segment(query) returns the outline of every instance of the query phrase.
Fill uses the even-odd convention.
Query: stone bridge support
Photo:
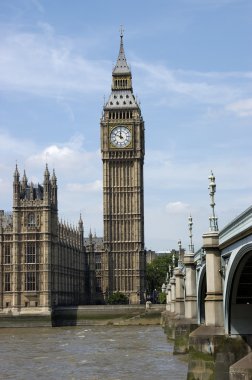
[[[171,286],[170,282],[167,286],[167,290],[166,303],[166,310],[170,312],[171,310]]]
[[[175,311],[176,294],[176,280],[174,276],[170,279],[171,289],[171,302],[170,311],[174,313]]]
[[[197,300],[196,291],[197,293],[196,284],[196,270],[194,262],[194,255],[189,253],[184,255],[185,275],[185,318],[191,319],[195,319],[197,316]]]
[[[181,318],[184,317],[185,306],[184,301],[184,276],[183,272],[182,267],[178,267],[174,269],[175,280],[176,282],[175,287],[176,285],[175,294],[175,298],[176,296],[175,303],[175,312],[177,316]]]
[[[206,326],[211,326],[220,327],[224,326],[223,307],[223,293],[222,289],[221,266],[221,258],[219,248],[219,233],[216,231],[210,232],[203,235],[203,248],[206,253],[206,272],[207,292],[205,302],[205,322]]]

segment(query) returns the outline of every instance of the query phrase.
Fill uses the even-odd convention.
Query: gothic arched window
[[[35,215],[34,213],[30,213],[28,214],[27,223],[28,227],[34,227],[36,224]]]

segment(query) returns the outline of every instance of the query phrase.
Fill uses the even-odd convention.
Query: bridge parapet
[[[248,208],[245,211],[239,215],[223,228],[220,232],[219,237],[219,241],[220,247],[221,249],[248,235],[252,233],[252,206]]]

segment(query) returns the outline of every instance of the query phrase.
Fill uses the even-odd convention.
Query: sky
[[[76,225],[81,212],[84,220],[85,236],[91,230],[99,236],[103,236],[102,179],[102,166],[100,148],[100,119],[104,102],[109,96],[111,88],[112,70],[118,56],[120,40],[120,26],[123,25],[125,54],[132,71],[134,93],[140,102],[145,125],[146,154],[144,167],[145,243],[147,249],[162,250],[177,248],[179,239],[186,250],[189,243],[188,218],[191,213],[193,220],[193,241],[196,249],[202,245],[202,234],[208,232],[211,212],[208,184],[210,171],[214,172],[217,187],[215,207],[220,229],[252,204],[251,150],[252,138],[252,0],[128,0],[124,2],[112,0],[73,1],[59,0],[0,0],[0,209],[10,211],[12,207],[12,189],[13,173],[17,162],[21,177],[25,169],[29,181],[42,183],[46,161],[51,172],[54,167],[58,178],[59,218]]]

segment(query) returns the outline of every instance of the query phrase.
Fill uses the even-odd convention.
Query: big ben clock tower
[[[104,249],[103,282],[102,287],[107,296],[119,291],[127,295],[130,302],[134,304],[144,302],[145,282],[145,272],[144,229],[144,205],[143,182],[144,146],[144,123],[139,105],[133,95],[131,70],[126,61],[123,43],[123,34],[121,33],[120,49],[117,61],[112,73],[112,89],[110,97],[104,106],[101,122],[101,147],[103,166],[103,197],[104,219]]]

